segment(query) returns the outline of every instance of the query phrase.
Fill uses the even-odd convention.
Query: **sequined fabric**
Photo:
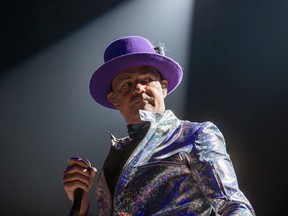
[[[96,193],[100,208],[99,215],[104,216],[113,215],[151,215],[155,216],[176,215],[195,215],[206,216],[210,215],[212,208],[218,215],[242,215],[246,216],[255,215],[254,211],[251,205],[239,188],[233,166],[226,150],[224,138],[218,128],[212,122],[196,123],[177,119],[172,112],[168,110],[163,114],[140,111],[141,120],[152,122],[146,135],[131,155],[123,168],[117,183],[113,197],[112,198],[106,183],[103,169],[99,175]]]

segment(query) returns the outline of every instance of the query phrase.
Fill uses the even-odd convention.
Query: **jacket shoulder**
[[[193,134],[200,131],[210,128],[214,128],[218,130],[217,126],[212,122],[211,121],[199,122],[193,122],[186,120],[180,120],[182,121],[181,128],[183,129],[187,129],[185,130],[189,129],[191,135],[192,134]]]

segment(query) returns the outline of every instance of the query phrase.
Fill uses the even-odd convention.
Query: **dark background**
[[[285,134],[287,130],[288,86],[288,1],[244,1],[196,0],[191,8],[190,24],[184,29],[176,28],[181,23],[173,23],[163,18],[162,25],[155,29],[149,28],[157,21],[149,18],[158,13],[164,13],[176,20],[183,15],[183,11],[176,10],[169,14],[164,8],[164,3],[169,4],[173,1],[162,1],[162,7],[153,12],[147,9],[138,28],[119,22],[120,31],[111,27],[110,33],[104,34],[119,17],[117,11],[109,26],[107,23],[94,30],[95,36],[103,45],[95,45],[94,52],[87,51],[91,41],[69,39],[69,35],[76,34],[78,29],[89,28],[89,24],[96,20],[105,19],[105,14],[126,3],[139,1],[91,1],[51,1],[5,1],[1,1],[0,80],[0,121],[1,169],[0,210],[7,215],[62,215],[71,208],[62,189],[61,174],[70,155],[78,154],[97,159],[91,160],[99,169],[107,151],[94,143],[104,140],[94,136],[94,131],[105,131],[112,122],[115,130],[124,122],[119,121],[118,113],[105,111],[90,100],[88,91],[80,89],[80,85],[87,85],[93,70],[101,64],[103,48],[115,37],[136,33],[157,40],[168,38],[167,42],[171,49],[167,54],[179,60],[180,54],[173,54],[174,50],[183,51],[186,55],[184,94],[180,104],[175,102],[180,90],[173,95],[166,108],[174,110],[178,116],[193,121],[213,121],[221,130],[226,138],[227,146],[237,173],[240,187],[253,205],[258,215],[286,215],[285,209],[287,189],[286,185],[287,157]],[[70,41],[63,49],[68,50],[71,43],[80,45],[77,60],[59,48],[56,55],[50,50],[64,39]],[[183,38],[179,37],[184,30],[189,34],[184,48],[180,46]],[[132,19],[136,19],[138,11],[125,14]],[[63,74],[53,74],[55,67],[59,67]],[[90,58],[80,59],[82,55],[95,55]],[[100,120],[100,116],[107,116],[107,120]],[[145,1],[141,4],[150,4],[154,1]],[[62,61],[66,61],[64,66],[58,66]],[[43,55],[45,60],[41,61],[39,55]],[[80,71],[69,74],[73,69]],[[164,34],[166,27],[170,32]],[[85,70],[82,65],[88,65]],[[71,48],[72,53],[77,53]],[[180,0],[178,4],[185,2]]]
[[[287,141],[284,136],[287,132],[288,88],[288,1],[214,1],[203,0],[196,2],[194,18],[193,39],[190,48],[190,83],[186,103],[186,118],[191,119],[202,120],[208,117],[218,125],[225,136],[228,150],[236,168],[242,190],[248,195],[249,199],[254,205],[258,215],[288,215],[284,207],[287,200],[287,182],[286,178],[287,164]]]

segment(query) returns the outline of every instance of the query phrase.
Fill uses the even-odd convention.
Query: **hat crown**
[[[106,49],[104,53],[104,61],[106,62],[112,59],[116,58],[120,56],[138,53],[153,53],[155,54],[154,46],[145,38],[138,36],[129,36],[127,37],[123,37],[116,40],[111,43]]]

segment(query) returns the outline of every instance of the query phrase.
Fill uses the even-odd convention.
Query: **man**
[[[96,186],[96,195],[99,206],[99,215],[210,215],[212,208],[218,215],[255,215],[254,210],[244,195],[239,189],[236,177],[230,158],[226,151],[224,138],[216,126],[212,122],[197,123],[178,119],[171,110],[165,110],[164,98],[175,89],[181,81],[183,72],[179,64],[161,53],[161,48],[153,46],[147,39],[137,36],[130,36],[117,39],[106,48],[104,56],[105,63],[93,74],[90,83],[90,92],[95,101],[105,107],[119,110],[127,124],[129,137],[118,139],[111,134],[112,146],[105,162],[99,174]],[[73,201],[75,188],[80,188],[84,190],[81,207],[80,216],[90,214],[88,196],[96,171],[85,159],[77,158],[71,158],[63,178],[65,190],[70,200]]]

